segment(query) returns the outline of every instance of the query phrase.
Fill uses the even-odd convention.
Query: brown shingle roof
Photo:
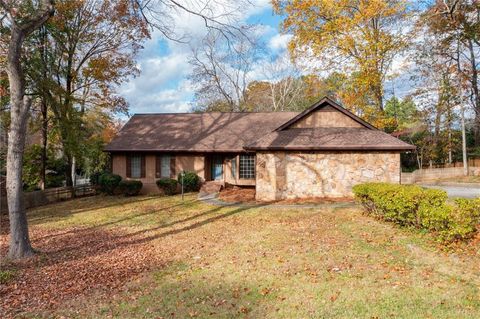
[[[328,127],[324,128],[295,128],[279,131],[275,131],[246,146],[245,149],[252,150],[355,150],[410,150],[415,149],[415,147],[379,130],[366,128],[335,128]]]
[[[199,152],[239,152],[244,151],[243,147],[266,135],[299,113],[293,112],[261,113],[188,113],[166,114],[138,114],[133,116],[124,126],[119,133],[105,149],[107,151],[176,151]]]

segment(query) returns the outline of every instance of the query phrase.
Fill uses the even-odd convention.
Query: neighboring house
[[[373,181],[400,183],[400,152],[414,150],[414,147],[373,127],[329,98],[324,98],[302,113],[282,112],[256,113],[217,113],[139,114],[134,115],[105,149],[112,154],[112,171],[124,178],[141,180],[144,184],[144,193],[157,191],[155,181],[162,177],[174,178],[183,170],[196,172],[204,181],[219,180],[227,184],[243,186],[255,186],[257,200],[273,200],[294,198],[351,196],[352,186],[358,183]]]

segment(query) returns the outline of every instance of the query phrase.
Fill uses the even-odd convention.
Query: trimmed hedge
[[[161,189],[164,193],[166,195],[174,195],[177,191],[177,182],[175,179],[167,178],[162,178],[158,180],[157,179],[156,183],[160,190]]]
[[[109,195],[114,195],[115,190],[118,186],[120,182],[123,179],[119,175],[106,172],[106,173],[101,174],[98,178],[98,184],[100,188],[100,191]]]
[[[434,189],[427,189],[414,185],[404,185],[381,183],[367,183],[354,186],[353,191],[358,202],[362,204],[366,213],[380,219],[396,223],[402,226],[413,227],[430,231],[435,233],[441,241],[465,240],[473,236],[477,230],[477,226],[480,222],[480,199],[471,200],[467,199],[457,199],[454,205],[447,203],[447,195],[445,191]]]
[[[185,171],[184,174],[183,180],[184,190],[186,192],[195,192],[199,190],[201,185],[200,182],[200,178],[196,173]],[[182,183],[182,179],[181,172],[178,176],[178,183]]]
[[[143,186],[142,182],[138,180],[123,180],[118,184],[118,188],[120,192],[126,196],[134,196],[138,195]]]

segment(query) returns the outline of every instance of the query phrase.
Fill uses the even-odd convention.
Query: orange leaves
[[[354,94],[371,100],[377,109],[382,109],[382,99],[384,78],[394,56],[406,46],[406,41],[399,30],[401,22],[408,17],[406,1],[402,0],[394,1],[377,0],[369,1],[365,0],[354,2],[347,0],[319,0],[315,1],[272,1],[276,12],[287,15],[282,26],[285,32],[294,34],[289,46],[293,57],[309,59],[319,57],[324,69],[333,70],[350,74],[355,74],[353,85],[362,89],[354,90]]]

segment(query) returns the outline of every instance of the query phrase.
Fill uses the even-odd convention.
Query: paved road
[[[475,198],[480,197],[480,184],[478,185],[471,185],[471,184],[467,186],[455,185],[421,185],[424,187],[429,188],[433,188],[442,189],[446,191],[449,197],[454,198]]]

